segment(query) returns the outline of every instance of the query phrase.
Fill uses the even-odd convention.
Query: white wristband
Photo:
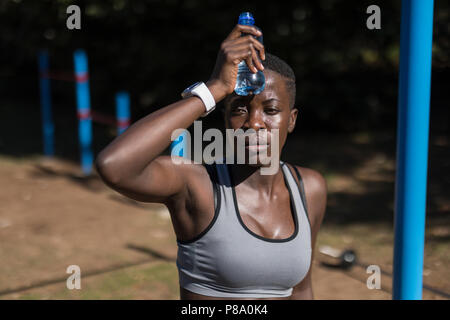
[[[204,117],[214,110],[216,105],[215,100],[213,96],[207,86],[202,82],[198,82],[184,90],[181,95],[184,98],[190,97],[194,95],[198,97],[202,100],[204,104],[206,109],[205,113],[200,116]]]

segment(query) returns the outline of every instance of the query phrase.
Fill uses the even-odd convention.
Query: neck
[[[231,175],[234,186],[243,185],[267,194],[271,195],[275,185],[280,182],[278,181],[284,178],[280,167],[276,174],[270,175],[261,175],[261,167],[250,166],[245,164],[228,164],[229,172],[230,176]]]

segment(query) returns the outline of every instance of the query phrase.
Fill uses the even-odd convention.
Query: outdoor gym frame
[[[116,117],[95,112],[91,108],[89,82],[88,61],[86,51],[79,49],[74,52],[74,73],[60,72],[51,72],[49,66],[49,56],[46,50],[39,51],[38,60],[40,87],[41,110],[43,137],[44,156],[54,156],[54,126],[52,114],[51,93],[50,79],[64,81],[75,82],[78,124],[78,135],[80,150],[80,159],[82,171],[84,175],[91,175],[93,166],[92,137],[92,121],[101,123],[116,127],[118,136],[127,129],[130,123],[130,107],[129,94],[126,92],[118,92],[116,95]]]
[[[432,50],[433,16],[434,0],[402,0],[401,14],[400,59],[398,99],[398,112],[395,201],[395,212],[394,225],[395,231],[394,254],[393,299],[411,300],[422,299],[425,226],[426,208],[427,175],[429,126]],[[83,51],[77,51],[75,55],[75,68],[77,83],[79,130],[82,168],[84,173],[90,173],[92,165],[92,154],[90,150],[91,133],[89,91],[87,76],[87,60]],[[44,143],[44,154],[53,155],[53,124],[51,120],[51,111],[46,106],[50,106],[49,83],[42,75],[48,67],[48,60],[40,54],[41,90],[41,97]],[[182,136],[172,144],[172,148],[178,143],[184,143]],[[127,101],[123,97],[121,101]]]

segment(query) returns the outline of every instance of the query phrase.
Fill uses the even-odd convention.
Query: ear
[[[288,133],[292,133],[295,127],[297,117],[298,113],[298,108],[297,110],[294,106],[290,111],[289,121],[288,126]]]

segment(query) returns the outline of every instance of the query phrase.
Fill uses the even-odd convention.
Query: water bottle
[[[238,67],[238,71],[236,85],[234,90],[236,94],[241,96],[245,96],[253,94],[258,94],[264,90],[265,84],[265,77],[262,71],[259,70],[254,74],[248,67],[244,59],[239,63]],[[238,24],[245,25],[250,25],[254,26],[254,18],[250,12],[245,12],[240,14]],[[263,44],[262,36],[258,36],[260,37],[254,37]],[[255,26],[259,31],[260,29]],[[245,37],[245,34],[241,35]]]

